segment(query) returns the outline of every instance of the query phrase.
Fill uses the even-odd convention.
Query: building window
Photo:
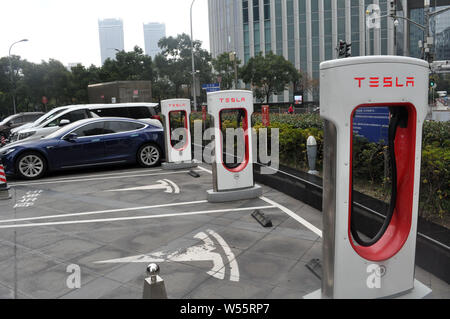
[[[283,45],[282,24],[282,6],[281,1],[283,0],[276,0],[275,3],[276,26],[276,54],[278,55],[282,55],[283,53]]]
[[[359,6],[359,0],[352,0],[351,3],[351,45],[352,43],[351,50],[352,56],[359,56],[360,54],[360,37],[359,16],[360,9]]]
[[[292,0],[287,0],[287,28],[288,50],[288,59],[291,63],[295,64],[295,42],[294,21],[294,1]]]
[[[260,23],[258,22],[254,22],[254,50],[255,56],[259,54],[261,50],[260,45]]]
[[[253,0],[253,21],[258,21],[259,19],[259,0]]]
[[[249,22],[249,18],[248,5],[248,0],[243,0],[243,4],[242,2],[243,8],[243,23],[245,24]]]
[[[299,29],[300,51],[300,68],[302,72],[306,72],[307,70],[307,42],[306,21],[306,1],[299,1]]]
[[[333,53],[332,20],[332,12],[331,1],[333,0],[324,0],[324,34],[325,40],[324,38],[325,48],[325,60],[329,60],[333,59]]]

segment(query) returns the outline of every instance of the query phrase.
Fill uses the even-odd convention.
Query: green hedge
[[[424,124],[421,180],[420,203],[420,216],[431,219],[449,218],[450,206],[449,192],[450,186],[450,122],[436,122],[428,121]],[[280,162],[284,165],[302,170],[308,170],[306,146],[307,138],[311,135],[316,138],[318,145],[318,157],[317,168],[322,171],[323,159],[323,122],[318,114],[271,114],[271,124],[268,129],[278,128],[280,133]],[[387,147],[376,143],[370,143],[366,139],[355,137],[354,149],[355,183],[356,187],[360,184],[368,194],[383,200],[388,198],[390,187],[389,170],[385,167],[389,162]],[[261,114],[254,114],[252,118],[253,127],[257,130],[263,127],[261,123]],[[238,123],[232,118],[227,118],[224,127],[236,127]],[[194,119],[201,119],[201,113],[194,113],[191,119],[193,125]],[[208,114],[206,128],[213,122]]]

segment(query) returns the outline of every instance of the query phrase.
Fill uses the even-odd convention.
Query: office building
[[[124,42],[123,21],[120,19],[105,19],[98,21],[99,31],[99,35],[101,54],[101,60],[102,66],[107,58],[115,59],[117,52],[124,50]]]
[[[158,47],[158,43],[160,39],[164,38],[166,35],[166,29],[165,24],[157,23],[148,23],[143,25],[144,31],[145,49],[145,53],[153,58],[159,53],[161,52],[160,48]]]
[[[421,50],[418,46],[418,42],[423,39],[423,30],[401,18],[396,28],[392,18],[388,18],[388,0],[209,0],[210,33],[211,53],[214,58],[224,52],[236,51],[240,60],[244,63],[257,54],[271,51],[286,58],[311,79],[319,80],[319,64],[323,61],[337,58],[339,39],[352,44],[351,49],[352,56],[377,55],[400,55],[421,57]],[[436,59],[450,59],[450,43],[449,39],[450,25],[450,10],[432,19],[430,25],[435,32]],[[397,15],[411,19],[420,24],[424,23],[423,0],[397,0]],[[368,24],[366,10],[379,7],[381,17],[377,23]],[[293,90],[273,98],[273,102],[293,102]],[[431,0],[432,10],[439,10],[450,4],[450,0]],[[318,89],[305,94],[306,101],[318,100]]]

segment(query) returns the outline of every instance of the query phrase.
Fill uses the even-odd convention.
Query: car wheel
[[[161,151],[159,147],[157,145],[153,144],[146,144],[139,149],[137,156],[138,163],[143,167],[149,168],[150,167],[154,167],[159,165],[161,161]]]
[[[19,177],[23,179],[32,180],[41,178],[45,174],[47,169],[45,160],[43,156],[38,153],[25,153],[18,158],[16,162],[16,171]]]

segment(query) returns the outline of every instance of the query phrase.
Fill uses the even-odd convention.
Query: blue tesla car
[[[0,158],[5,168],[7,174],[16,176],[23,179],[39,179],[49,171],[79,168],[110,164],[137,163],[144,167],[153,167],[159,165],[164,156],[164,137],[163,128],[150,121],[120,118],[91,118],[72,123],[41,139],[27,142],[19,142],[10,144],[0,149]]]

